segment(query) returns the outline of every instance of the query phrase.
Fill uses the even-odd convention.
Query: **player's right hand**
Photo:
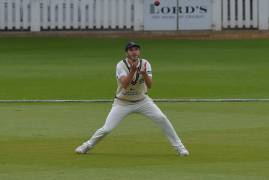
[[[138,68],[137,69],[138,61],[135,61],[131,63],[131,72],[136,72]]]

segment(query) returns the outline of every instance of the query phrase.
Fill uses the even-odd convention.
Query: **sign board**
[[[177,0],[161,0],[161,4],[159,6],[155,6],[154,4],[154,0],[144,0],[144,30],[177,30],[177,9],[176,11],[177,4]]]
[[[212,29],[212,0],[160,0],[161,4],[158,6],[154,6],[154,0],[144,0],[144,30],[169,30],[173,31],[178,30],[208,30]]]
[[[179,30],[208,30],[212,29],[212,1],[210,0],[179,0],[178,13],[178,22]]]

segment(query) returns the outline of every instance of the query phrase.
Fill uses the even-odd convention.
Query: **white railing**
[[[144,0],[0,0],[0,30],[29,30],[33,31],[48,30],[94,30],[105,29],[112,30],[116,29],[123,30],[143,30],[144,26]],[[214,30],[244,28],[244,29],[255,28],[263,30],[268,30],[269,26],[268,20],[269,14],[269,0],[212,0],[212,29]]]
[[[78,29],[134,29],[134,26],[140,26],[135,23],[141,19],[141,13],[137,12],[142,9],[139,0],[0,0],[0,29],[15,30],[32,30],[37,31],[41,30],[58,29],[60,30],[71,29],[77,30]]]
[[[223,0],[222,3],[222,12],[223,24],[223,28],[258,28],[258,0]]]

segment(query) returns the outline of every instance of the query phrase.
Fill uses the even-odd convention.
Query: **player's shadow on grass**
[[[78,155],[79,162],[88,162],[86,166],[103,167],[101,168],[116,167],[114,166],[121,167],[125,167],[142,166],[149,166],[161,164],[164,165],[171,165],[171,163],[177,163],[181,161],[182,163],[185,162],[179,159],[182,159],[175,154],[171,153],[165,153],[167,154],[161,153],[157,154],[157,153],[152,154],[148,153],[114,153],[96,152],[92,152],[84,155]]]
[[[90,153],[84,155],[91,156],[107,156],[112,157],[110,156],[115,157],[122,157],[139,158],[148,158],[146,157],[151,158],[158,158],[163,157],[161,158],[170,157],[174,157],[178,156],[176,154],[168,153],[167,154],[161,153],[157,154],[141,153],[107,153],[94,152]]]

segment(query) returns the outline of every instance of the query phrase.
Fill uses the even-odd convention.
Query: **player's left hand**
[[[146,75],[147,73],[147,62],[145,62],[139,73],[143,75]]]

